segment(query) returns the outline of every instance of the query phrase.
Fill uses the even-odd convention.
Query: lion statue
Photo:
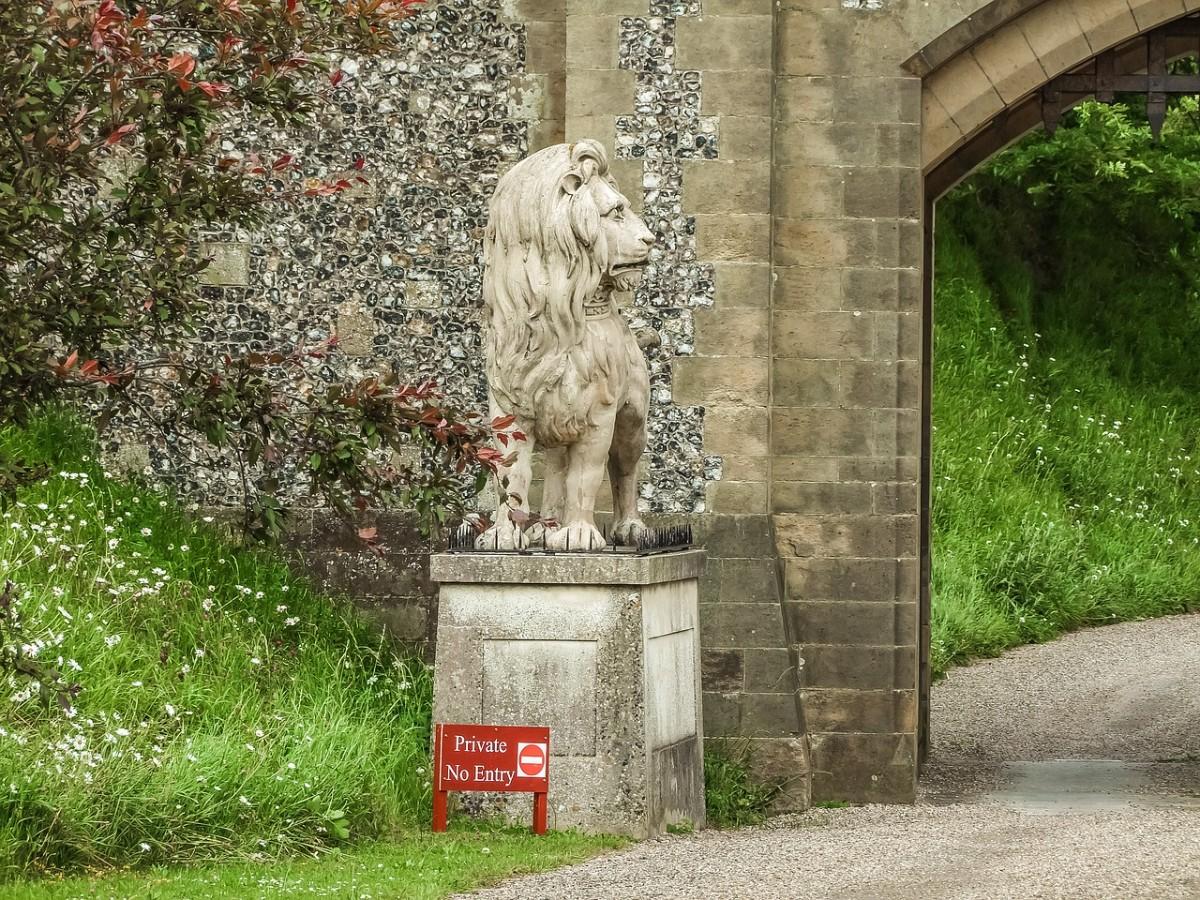
[[[613,293],[631,291],[640,280],[655,238],[610,177],[605,148],[593,139],[548,147],[522,160],[500,178],[491,200],[485,237],[483,282],[485,347],[491,416],[516,418],[514,424],[528,439],[511,442],[512,460],[500,473],[506,486],[493,525],[476,539],[477,548],[520,550],[540,535],[547,549],[597,550],[607,543],[594,521],[594,502],[606,467],[611,480],[615,517],[614,544],[633,544],[646,527],[638,515],[637,465],[645,445],[649,390],[649,369],[638,340],[615,306]],[[511,510],[527,512],[534,449],[544,450],[545,478],[541,518],[552,527],[525,530]]]

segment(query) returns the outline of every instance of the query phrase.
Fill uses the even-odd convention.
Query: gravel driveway
[[[510,900],[553,898],[857,898],[864,900],[967,898],[1200,898],[1200,614],[1117,625],[1073,634],[1049,644],[1018,649],[1001,658],[958,669],[933,689],[934,751],[924,774],[920,801],[914,806],[868,806],[777,818],[761,828],[664,838],[580,865],[514,881],[472,896]]]

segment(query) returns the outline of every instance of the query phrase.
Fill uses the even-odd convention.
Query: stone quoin
[[[346,63],[334,107],[304,141],[247,124],[255,143],[292,149],[315,176],[334,169],[353,151],[368,158],[369,184],[338,200],[281,212],[260,234],[203,234],[206,251],[219,260],[208,290],[227,313],[199,335],[212,345],[259,349],[341,335],[340,371],[365,373],[395,366],[408,377],[431,376],[482,410],[487,405],[481,333],[486,205],[504,172],[538,149],[591,139],[604,148],[610,173],[655,239],[639,286],[616,303],[634,333],[655,331],[660,343],[645,347],[649,383],[645,450],[637,464],[637,512],[646,523],[690,521],[709,558],[699,585],[700,658],[706,736],[748,740],[761,775],[783,779],[780,806],[798,808],[813,800],[912,801],[927,727],[929,381],[931,242],[936,196],[1019,128],[1039,125],[1029,106],[1049,80],[1200,7],[1198,0],[571,0],[449,0],[425,7],[405,24],[405,47],[392,58]],[[378,516],[386,555],[359,554],[353,531],[316,509],[297,513],[293,542],[318,578],[352,595],[399,637],[433,645],[438,610],[427,545],[401,512]],[[116,423],[117,461],[171,482],[203,503],[218,505],[231,495],[227,473],[170,469],[154,438],[131,421]],[[533,459],[529,503],[539,508],[543,460]],[[597,521],[612,522],[606,485],[596,490]]]

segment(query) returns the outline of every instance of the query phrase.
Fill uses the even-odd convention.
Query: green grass
[[[183,868],[158,867],[148,870],[109,873],[94,877],[49,878],[0,887],[5,900],[64,900],[81,897],[117,900],[152,897],[156,900],[216,900],[303,896],[419,900],[442,897],[518,874],[535,872],[581,860],[603,849],[614,849],[626,843],[622,839],[587,837],[572,833],[550,833],[540,838],[509,830],[480,833],[451,832],[445,835],[417,834],[398,842],[329,853],[320,859],[285,859],[262,863],[240,862]]]
[[[1069,629],[1180,612],[1200,607],[1200,558],[1197,517],[1200,512],[1200,405],[1194,381],[1195,301],[1172,268],[1144,258],[1145,249],[1113,227],[1098,210],[1078,209],[1056,218],[1035,212],[1020,189],[993,189],[985,200],[968,190],[939,207],[935,323],[932,663],[936,672],[973,657],[988,656],[1020,643],[1045,641]]]
[[[320,595],[272,555],[235,548],[213,524],[191,517],[170,499],[106,477],[89,453],[90,435],[65,416],[51,415],[24,430],[0,431],[0,449],[46,463],[50,473],[0,515],[0,576],[17,582],[22,637],[39,659],[82,687],[70,714],[42,700],[30,682],[0,673],[0,883],[3,896],[51,896],[49,884],[16,887],[14,880],[42,874],[122,867],[171,866],[234,858],[247,864],[161,876],[185,894],[211,876],[219,884],[251,884],[261,862],[384,841],[399,842],[360,856],[362,877],[398,879],[401,871],[428,885],[428,895],[525,865],[543,866],[612,844],[611,839],[558,835],[547,841],[507,834],[422,836],[430,817],[429,751],[432,679],[426,665],[392,646],[345,603]],[[311,872],[316,884],[340,885],[345,865],[282,863],[279,878]],[[110,883],[118,896],[141,876],[125,875]]]
[[[716,828],[732,828],[761,823],[769,813],[772,804],[780,793],[781,786],[760,781],[752,775],[753,764],[751,744],[748,740],[727,739],[707,742],[705,748],[705,792],[707,825]]]

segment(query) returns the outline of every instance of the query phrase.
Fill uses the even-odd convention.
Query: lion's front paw
[[[648,529],[644,522],[637,517],[620,522],[614,527],[613,536],[613,544],[619,546],[635,546],[643,536],[647,533]]]
[[[539,521],[530,525],[525,529],[524,533],[528,546],[533,547],[541,547],[545,546],[546,540],[551,531],[543,522]]]
[[[601,550],[607,547],[607,543],[602,533],[591,523],[579,521],[567,524],[547,533],[546,538],[546,549],[563,551],[567,550],[576,551],[584,551]]]
[[[492,526],[483,532],[476,538],[475,547],[479,550],[516,550],[525,549],[528,545],[528,540],[526,536],[516,524],[510,521],[502,521]]]

